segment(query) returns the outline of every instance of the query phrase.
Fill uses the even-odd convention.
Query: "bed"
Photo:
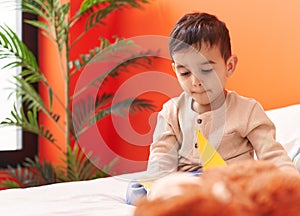
[[[134,173],[99,179],[77,182],[60,183],[37,187],[22,189],[11,189],[0,191],[0,209],[1,215],[19,216],[24,215],[32,216],[43,215],[43,216],[54,215],[58,216],[61,215],[65,216],[70,215],[75,216],[84,215],[91,216],[95,215],[122,216],[129,216],[133,214],[134,206],[126,204],[126,192],[129,181],[138,178],[143,172]],[[277,129],[277,133],[276,137],[279,142],[283,144],[289,155],[294,161],[300,172],[300,156],[299,152],[300,146],[300,104],[297,104],[267,111],[268,115],[275,124]]]

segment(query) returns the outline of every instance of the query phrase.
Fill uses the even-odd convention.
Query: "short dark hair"
[[[205,13],[194,12],[196,13],[189,13],[180,18],[175,25],[170,34],[169,45],[169,49],[171,57],[173,56],[174,52],[187,48],[191,46],[199,50],[201,49],[201,44],[206,43],[211,46],[215,45],[219,45],[221,54],[225,62],[231,55],[231,46],[229,32],[224,22],[220,21],[216,16]]]

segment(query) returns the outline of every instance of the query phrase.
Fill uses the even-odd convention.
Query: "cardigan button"
[[[198,148],[198,144],[196,142],[194,145],[195,148]]]
[[[197,123],[200,124],[202,123],[202,119],[197,119]]]

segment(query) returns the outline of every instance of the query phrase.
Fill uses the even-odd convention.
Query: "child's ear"
[[[232,76],[233,72],[234,73],[238,60],[237,56],[233,55],[231,56],[230,56],[226,63],[226,76],[228,77]]]
[[[174,72],[176,72],[175,69],[175,63],[173,61],[171,65]]]

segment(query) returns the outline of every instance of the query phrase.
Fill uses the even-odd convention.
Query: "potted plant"
[[[23,106],[18,110],[15,106],[11,112],[11,116],[0,123],[6,126],[14,125],[43,137],[63,153],[63,165],[52,164],[52,162],[42,161],[37,157],[33,159],[28,158],[15,168],[8,166],[9,177],[2,181],[2,185],[9,187],[27,187],[64,181],[83,180],[106,176],[107,171],[114,162],[104,165],[100,170],[89,160],[88,154],[84,153],[78,144],[78,135],[89,129],[93,124],[97,124],[104,117],[111,114],[124,114],[124,109],[130,107],[129,112],[133,112],[146,109],[153,109],[151,101],[140,98],[128,98],[112,104],[113,94],[104,92],[96,96],[94,107],[90,108],[88,92],[83,98],[76,98],[79,94],[70,91],[70,84],[74,76],[82,71],[94,57],[104,60],[108,55],[111,57],[119,52],[130,54],[130,58],[122,60],[113,70],[109,70],[95,78],[92,82],[88,83],[80,90],[80,94],[97,82],[103,83],[106,79],[120,75],[120,69],[133,64],[149,64],[148,53],[139,53],[133,48],[134,42],[117,38],[112,43],[106,38],[100,38],[100,45],[72,60],[69,53],[76,42],[92,29],[99,26],[109,14],[126,6],[140,8],[142,3],[148,3],[148,0],[83,0],[79,9],[74,16],[70,17],[70,2],[63,3],[59,0],[21,0],[21,11],[39,16],[39,20],[27,20],[26,22],[38,28],[55,46],[58,52],[58,56],[61,66],[61,71],[65,76],[64,82],[65,100],[59,104],[64,107],[64,115],[56,113],[53,101],[57,100],[59,92],[55,92],[41,69],[35,56],[10,28],[4,25],[0,25],[0,59],[7,58],[12,59],[5,67],[9,68],[22,67],[20,75],[14,77],[16,84],[16,96],[22,100],[23,105],[26,105],[26,111]],[[66,149],[62,149],[51,130],[38,122],[38,114],[42,114],[63,130],[65,137]],[[84,31],[74,40],[70,41],[70,30],[82,19],[86,19]],[[47,101],[41,97],[37,89],[31,85],[37,83],[47,89]]]

